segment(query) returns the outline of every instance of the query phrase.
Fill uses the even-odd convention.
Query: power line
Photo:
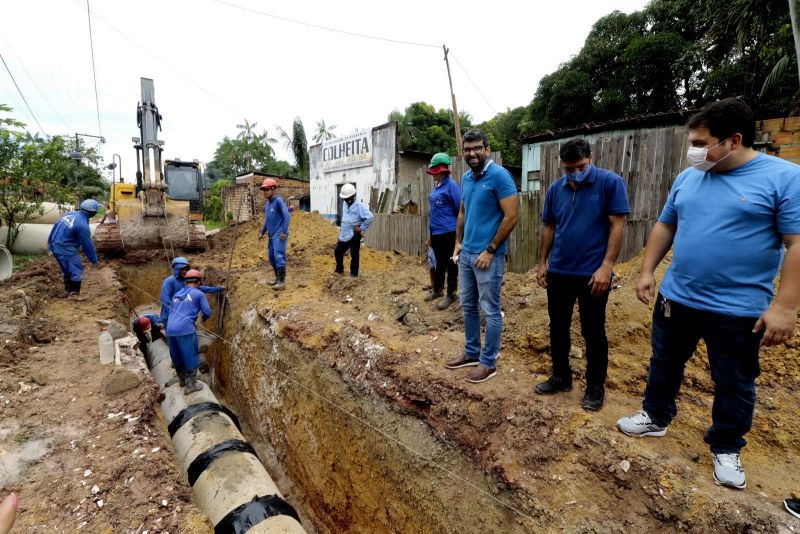
[[[71,129],[62,116],[52,104],[23,63],[21,59],[14,49],[9,40],[0,32],[0,36],[5,41],[9,48],[16,58],[19,64],[25,72],[29,79],[33,84],[53,112],[58,118],[67,131],[70,131]]]
[[[0,59],[4,65],[6,70],[11,78],[15,86],[27,108],[30,114],[33,118],[42,133],[45,137],[49,137],[42,127],[29,105],[25,97],[16,81],[13,76],[4,58],[0,52]]]
[[[451,54],[454,59],[456,63],[466,76],[470,82],[487,105],[496,115],[498,112],[491,104],[484,94],[473,80],[469,74],[461,63],[455,55],[456,54]]]
[[[163,60],[159,55],[152,52],[122,31],[96,12],[92,10],[91,12],[95,18],[100,20],[115,32],[135,46],[149,55],[168,69],[176,74],[227,109],[240,118],[247,116],[240,111],[233,108],[223,100],[211,93],[209,91],[186,75]],[[73,0],[79,5],[78,0]]]
[[[97,82],[93,42],[91,19],[91,11],[89,3],[89,0],[86,0],[89,35],[93,74],[94,84],[94,89],[96,104],[97,120],[99,133],[102,137],[102,130],[100,120],[99,102],[97,86]]]
[[[228,6],[282,21],[307,27],[346,35],[399,44],[409,45],[413,46],[434,48],[438,49],[440,45],[407,41],[382,37],[344,30],[306,22],[277,15],[240,5],[223,0],[213,0],[216,2]]]

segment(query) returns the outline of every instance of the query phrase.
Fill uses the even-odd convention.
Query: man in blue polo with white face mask
[[[630,211],[625,185],[621,177],[608,170],[598,168],[591,164],[591,147],[585,139],[575,138],[562,144],[558,152],[565,175],[554,182],[548,189],[542,214],[543,225],[536,282],[547,291],[550,326],[550,349],[553,366],[551,377],[535,386],[536,394],[547,395],[569,391],[572,387],[572,373],[569,362],[570,333],[574,304],[578,301],[582,335],[586,344],[586,388],[582,403],[584,409],[596,411],[603,406],[608,363],[608,343],[605,330],[605,313],[613,268],[622,246],[626,216]]]
[[[744,436],[751,429],[756,398],[755,379],[760,375],[759,346],[780,344],[793,336],[800,297],[800,166],[753,150],[756,124],[752,110],[744,103],[732,98],[711,104],[689,120],[689,146],[687,157],[690,167],[677,176],[661,214],[648,239],[636,289],[637,297],[647,305],[655,299],[652,326],[652,353],[642,410],[617,422],[618,429],[631,436],[664,436],[677,411],[676,401],[686,364],[701,339],[705,340],[711,375],[715,385],[712,422],[703,439],[711,449],[715,481],[721,485],[743,490],[746,484],[739,453],[746,443]],[[655,298],[655,269],[672,247],[673,258]],[[780,267],[780,287],[774,296],[774,283]]]

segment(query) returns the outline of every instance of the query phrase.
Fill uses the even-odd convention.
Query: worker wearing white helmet
[[[340,274],[344,273],[343,261],[345,252],[349,249],[351,258],[350,265],[350,277],[357,277],[359,272],[359,257],[361,238],[373,220],[373,216],[368,207],[358,200],[355,186],[348,183],[342,186],[339,197],[343,200],[339,239],[334,252],[336,263],[335,273]]]

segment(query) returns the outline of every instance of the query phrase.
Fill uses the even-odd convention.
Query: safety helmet
[[[434,167],[434,166],[442,164],[450,166],[451,164],[451,159],[449,155],[445,153],[436,153],[432,158],[428,168]]]
[[[189,265],[189,263],[187,259],[183,257],[176,257],[171,261],[171,266],[174,267],[178,265]]]
[[[187,282],[200,282],[203,277],[202,273],[198,270],[194,269],[190,269],[183,278]]]
[[[348,183],[343,185],[340,191],[340,198],[345,199],[349,198],[356,194],[356,187],[352,184]]]
[[[278,186],[277,182],[274,179],[270,178],[266,178],[262,183],[260,187],[261,191],[269,188],[277,188]]]
[[[141,316],[136,319],[136,325],[141,332],[148,332],[151,328],[151,320],[145,316]]]
[[[82,201],[80,205],[80,209],[92,213],[96,213],[99,209],[99,205],[97,201],[93,199],[87,199]]]
[[[432,175],[445,174],[449,174],[450,170],[451,160],[449,156],[445,153],[437,153],[432,157],[431,161],[426,170],[427,173]]]

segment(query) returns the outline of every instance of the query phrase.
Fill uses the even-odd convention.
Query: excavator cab
[[[189,217],[191,221],[199,221],[203,219],[203,175],[200,164],[198,161],[187,162],[177,159],[164,161],[164,172],[170,200],[189,201]]]

